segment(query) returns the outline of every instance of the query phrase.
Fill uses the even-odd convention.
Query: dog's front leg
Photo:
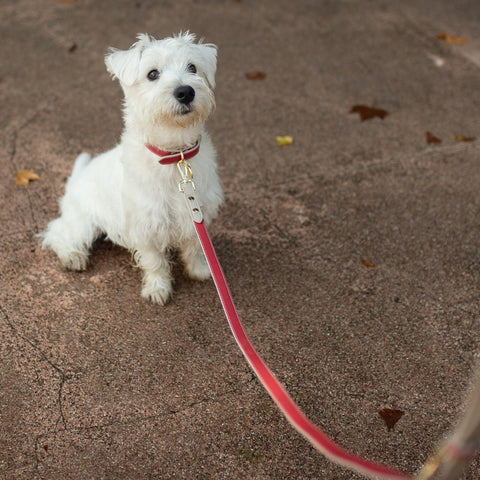
[[[144,247],[136,250],[135,255],[135,259],[137,263],[142,269],[144,273],[143,281],[142,296],[151,302],[162,305],[166,303],[172,292],[172,281],[170,264],[165,250],[161,251],[153,247]]]
[[[199,241],[196,236],[183,241],[180,246],[180,255],[183,262],[186,274],[191,278],[195,280],[205,280],[210,278],[210,271]]]

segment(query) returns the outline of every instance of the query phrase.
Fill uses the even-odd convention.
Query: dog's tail
[[[91,155],[87,153],[84,152],[79,155],[75,161],[73,169],[68,181],[67,185],[70,184],[74,183],[83,169],[87,166],[91,159]]]

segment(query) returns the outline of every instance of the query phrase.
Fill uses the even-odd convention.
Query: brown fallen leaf
[[[370,268],[375,268],[376,266],[376,265],[369,261],[364,259],[363,261],[362,259],[362,264],[367,267]]]
[[[30,181],[39,180],[40,178],[33,170],[19,169],[16,175],[15,184],[15,185],[20,186],[24,186],[28,185]]]
[[[388,429],[388,431],[392,430],[399,419],[403,416],[405,412],[401,410],[385,408],[383,409],[382,409],[378,412]]]
[[[455,135],[455,137],[454,137],[456,141],[471,142],[477,139],[475,138],[477,137],[468,137],[461,135]]]
[[[246,78],[250,80],[262,80],[266,78],[266,73],[262,71],[253,71],[245,74]]]
[[[437,38],[442,40],[451,45],[464,45],[468,43],[468,41],[466,38],[460,37],[447,33],[438,33]]]
[[[441,143],[442,141],[441,139],[437,137],[432,133],[428,131],[426,133],[426,140],[428,144],[434,144]]]
[[[389,114],[386,110],[368,106],[362,105],[355,105],[351,107],[350,113],[358,113],[360,117],[361,121],[363,121],[377,117],[383,119]]]
[[[46,453],[47,451],[48,453],[48,445],[46,444],[42,447]]]

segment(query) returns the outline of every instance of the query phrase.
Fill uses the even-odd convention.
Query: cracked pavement
[[[341,445],[355,453],[413,474],[456,422],[478,353],[479,332],[480,202],[480,96],[480,8],[477,0],[335,1],[298,0],[228,1],[78,0],[74,2],[3,0],[0,6],[0,101],[2,106],[0,144],[0,231],[0,480],[219,479],[301,479],[348,480],[360,477],[328,462],[292,430],[252,374],[233,341],[212,283],[187,280],[175,262],[175,295],[165,307],[149,305],[140,297],[140,275],[127,252],[105,241],[96,243],[88,269],[80,274],[62,271],[53,253],[41,250],[35,237],[57,213],[58,201],[78,152],[102,152],[117,143],[122,129],[120,87],[111,81],[102,61],[108,46],[128,48],[138,31],[162,37],[187,28],[219,46],[216,111],[207,125],[218,151],[226,202],[210,232],[240,314],[255,346],[307,415]],[[387,118],[362,121],[349,110],[359,103],[388,110]],[[406,412],[389,432],[377,412],[386,406]],[[34,169],[42,179],[23,188],[13,185],[19,168]],[[435,37],[442,31],[468,38],[467,45],[448,45]],[[479,479],[480,463],[474,460],[462,480]],[[280,149],[274,142],[278,135],[293,135],[294,144]],[[265,71],[264,80],[247,80],[245,72]],[[442,139],[441,144],[426,144],[426,130]],[[478,138],[471,142],[456,142],[455,135]]]

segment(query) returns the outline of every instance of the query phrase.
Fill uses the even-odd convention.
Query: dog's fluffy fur
[[[216,217],[218,208],[222,201],[222,191],[217,173],[216,154],[209,136],[204,130],[204,123],[215,107],[213,92],[216,68],[216,47],[211,44],[195,43],[195,36],[187,32],[170,38],[156,40],[144,34],[137,36],[138,41],[127,51],[112,49],[105,59],[107,70],[119,80],[125,94],[124,111],[125,126],[120,145],[92,159],[88,154],[82,153],[77,159],[61,202],[61,216],[50,223],[42,235],[42,247],[54,249],[65,269],[82,270],[86,268],[90,248],[94,240],[103,234],[113,242],[132,251],[136,261],[144,272],[142,296],[155,303],[164,304],[172,293],[172,282],[168,254],[171,248],[178,249],[187,274],[193,279],[207,279],[209,272],[183,197],[178,190],[179,175],[175,165],[160,165],[158,157],[146,148],[145,144],[151,144],[163,150],[173,151],[191,146],[201,137],[200,151],[191,161],[198,198],[207,224]],[[194,99],[186,104],[173,95],[179,86],[190,86],[194,91]],[[151,71],[159,71],[156,79],[148,79]]]

